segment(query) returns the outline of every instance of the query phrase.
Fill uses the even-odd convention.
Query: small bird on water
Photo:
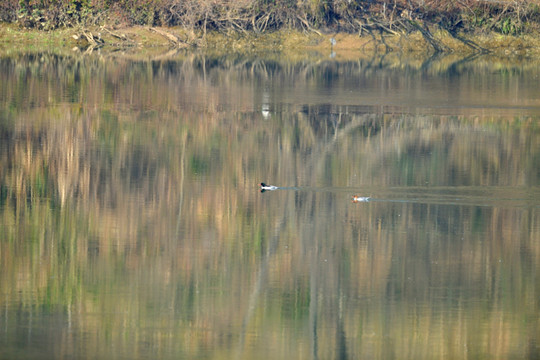
[[[260,183],[261,191],[261,192],[277,190],[279,188],[276,186],[272,185],[268,185],[263,182]]]
[[[359,202],[368,202],[370,199],[370,197],[362,197],[355,195],[353,195],[352,198],[352,202],[356,203]]]

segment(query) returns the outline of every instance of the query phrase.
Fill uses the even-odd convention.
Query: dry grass
[[[0,21],[16,22],[24,27],[33,27],[43,29],[97,25],[119,26],[132,25],[167,26],[179,26],[204,33],[209,30],[245,32],[250,31],[257,33],[283,28],[325,32],[324,30],[355,32],[369,31],[390,33],[395,32],[409,32],[415,30],[415,23],[421,20],[425,23],[438,26],[450,32],[479,30],[488,30],[508,34],[518,34],[537,29],[540,23],[540,0],[509,1],[505,0],[461,0],[457,1],[437,0],[376,0],[368,2],[357,0],[346,1],[338,0],[276,0],[272,1],[260,0],[119,0],[114,2],[101,0],[6,0],[0,3]]]
[[[210,31],[201,37],[180,27],[170,28],[160,27],[161,31],[169,33],[180,39],[193,40],[193,45],[206,52],[226,54],[275,53],[293,59],[327,59],[333,52],[335,60],[343,61],[368,57],[375,53],[382,54],[400,54],[415,57],[425,58],[433,55],[433,49],[422,33],[414,32],[407,34],[386,34],[383,41],[380,34],[373,36],[366,33],[362,36],[344,32],[321,34],[287,29],[259,34],[249,32],[242,34],[231,34],[214,31]],[[88,43],[83,39],[76,40],[72,37],[78,34],[78,29],[61,29],[46,32],[34,29],[22,29],[12,24],[5,24],[0,27],[0,48],[3,53],[26,51],[40,51],[53,49],[57,52],[71,53],[84,51],[89,52],[99,48],[101,55],[122,56],[144,59],[158,59],[177,55],[182,48],[179,44],[174,44],[165,36],[142,26],[132,26],[109,28],[94,26],[86,30],[101,38],[105,42],[99,47],[88,47]],[[489,50],[490,55],[517,60],[522,58],[531,59],[540,58],[540,37],[531,35],[513,36],[493,33],[489,34],[480,33],[466,36],[464,40],[474,42],[477,46]],[[475,49],[449,35],[445,30],[433,31],[433,37],[445,50],[446,54],[453,53],[461,56],[476,53]],[[330,38],[336,39],[336,43],[332,48]],[[108,30],[116,35],[111,35]]]

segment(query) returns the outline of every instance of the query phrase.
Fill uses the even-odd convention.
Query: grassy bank
[[[365,50],[439,53],[437,52],[491,52],[506,56],[530,56],[539,54],[540,14],[540,0],[507,1],[503,0],[424,1],[414,0],[375,0],[371,1],[349,0],[241,0],[237,1],[215,0],[6,0],[0,3],[0,20],[5,24],[0,33],[2,43],[48,43],[58,45],[99,47],[105,45],[128,47],[154,47],[159,46],[221,48],[233,50],[300,48],[321,51],[348,51]],[[331,46],[330,38],[336,39],[337,43]]]
[[[228,33],[209,31],[205,34],[194,33],[180,27],[171,28],[139,26],[112,27],[92,26],[84,29],[84,34],[90,34],[101,42],[91,45],[82,34],[81,28],[64,28],[48,31],[33,29],[23,29],[13,24],[0,25],[0,53],[21,52],[50,51],[70,53],[74,51],[89,52],[99,49],[101,55],[125,56],[146,59],[159,59],[166,55],[173,55],[184,48],[196,47],[208,52],[233,54],[260,53],[280,53],[291,59],[301,60],[327,58],[330,54],[338,60],[346,60],[362,58],[374,53],[383,54],[390,53],[399,54],[402,61],[404,55],[410,58],[429,58],[435,54],[435,50],[420,32],[378,36],[351,34],[346,32],[322,34],[286,29],[258,34],[250,32],[244,33]],[[538,59],[540,55],[540,37],[529,34],[515,36],[492,33],[471,34],[461,37],[465,41],[458,40],[443,30],[433,32],[433,38],[440,46],[446,54],[455,54],[463,57],[485,50],[491,55],[515,62],[520,59]],[[474,47],[468,46],[464,41],[475,43]],[[336,44],[332,46],[329,39],[336,39]]]

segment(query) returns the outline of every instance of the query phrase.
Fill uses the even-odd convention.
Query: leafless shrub
[[[540,27],[540,0],[525,0],[519,1],[499,0],[347,0],[148,0],[3,0],[0,5],[0,21],[19,21],[23,26],[47,28],[85,24],[117,23],[146,25],[181,26],[191,30],[248,31],[260,32],[277,28],[288,27],[312,31],[323,28],[356,32],[368,31],[389,32],[407,32],[416,29],[419,21],[440,27],[449,31],[483,29],[512,34],[526,30],[527,26]]]
[[[0,2],[0,22],[12,22],[16,21],[16,16],[18,8],[18,4],[17,1],[13,0],[7,0]]]

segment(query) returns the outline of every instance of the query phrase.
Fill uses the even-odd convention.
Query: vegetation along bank
[[[102,46],[106,44],[142,44],[150,31],[154,35],[152,44],[166,43],[179,47],[204,47],[223,43],[223,39],[250,38],[266,39],[266,46],[284,46],[287,36],[269,37],[278,30],[306,34],[302,42],[305,46],[332,47],[331,38],[341,34],[341,40],[334,45],[349,48],[370,48],[385,51],[426,49],[434,53],[449,51],[494,52],[524,56],[537,54],[540,47],[540,0],[277,0],[3,0],[0,4],[0,21],[8,25],[10,31],[68,31],[73,40],[92,46]],[[5,29],[1,40],[9,42]]]

